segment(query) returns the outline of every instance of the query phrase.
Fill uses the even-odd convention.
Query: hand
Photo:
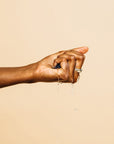
[[[82,66],[85,59],[85,55],[84,54],[88,51],[88,47],[82,47],[78,48],[74,48],[74,49],[60,51],[54,54],[52,54],[44,58],[38,62],[34,64],[35,66],[35,70],[33,75],[33,79],[32,82],[54,82],[58,81],[58,79],[62,81],[63,82],[68,82],[75,83],[77,81],[79,74],[79,73],[75,71],[75,67],[76,68],[80,69]],[[57,69],[54,69],[54,67],[58,64],[56,63],[60,63],[61,68]]]

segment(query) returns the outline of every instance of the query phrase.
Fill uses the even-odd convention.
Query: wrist
[[[35,74],[37,70],[37,65],[39,64],[36,63],[35,63],[25,66],[24,74],[25,76],[25,81],[23,82],[28,83],[34,83],[35,81]]]

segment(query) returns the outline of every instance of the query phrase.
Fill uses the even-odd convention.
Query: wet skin
[[[39,61],[35,63],[30,64],[25,66],[17,67],[1,67],[0,70],[0,88],[17,84],[22,83],[27,83],[44,82],[57,82],[59,78],[59,80],[66,83],[76,83],[79,75],[79,73],[75,71],[75,68],[79,68],[78,69],[82,68],[85,58],[85,54],[88,50],[88,47],[81,47],[77,48],[72,48],[74,49],[60,51],[51,55],[47,56]],[[60,64],[60,67],[58,68],[54,68],[58,65],[56,64]]]

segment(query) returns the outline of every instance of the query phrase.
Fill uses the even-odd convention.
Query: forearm
[[[0,70],[0,88],[7,86],[8,86],[21,83],[28,83],[32,82],[34,69],[34,64],[30,64],[30,65],[19,67],[5,67],[7,68],[1,67]]]

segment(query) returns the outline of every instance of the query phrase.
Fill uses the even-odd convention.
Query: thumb
[[[72,50],[77,51],[83,54],[87,53],[89,49],[87,46],[83,46],[85,47],[81,47],[72,49]]]

